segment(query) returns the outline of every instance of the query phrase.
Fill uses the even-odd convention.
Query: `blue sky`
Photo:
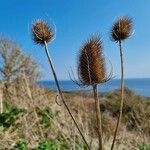
[[[48,66],[47,59],[43,50],[40,46],[34,44],[31,38],[31,34],[30,30],[32,22],[39,18],[47,19],[46,20],[53,25],[55,24],[57,31],[56,38],[49,46],[50,51],[56,68],[59,79],[69,79],[68,72],[71,66],[76,75],[76,63],[79,49],[82,44],[90,35],[94,33],[98,33],[102,36],[104,48],[104,52],[106,56],[110,59],[113,65],[113,74],[116,78],[120,78],[120,61],[119,54],[118,45],[110,40],[109,35],[110,30],[112,24],[117,17],[127,15],[133,17],[134,25],[134,35],[128,40],[123,43],[124,48],[125,66],[125,78],[139,78],[150,77],[150,1],[148,0],[142,1],[144,0],[11,0],[9,1],[5,0],[1,0],[0,9],[0,31],[1,35],[7,36],[19,43],[22,47],[25,52],[30,54],[39,61],[40,67],[42,74],[42,79],[52,79]]]

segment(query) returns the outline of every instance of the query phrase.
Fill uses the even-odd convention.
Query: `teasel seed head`
[[[49,42],[53,39],[54,35],[54,33],[53,28],[49,26],[47,22],[42,20],[38,20],[34,22],[32,26],[32,31],[33,41],[38,44],[44,45],[46,41],[47,43]]]
[[[91,38],[84,43],[80,50],[79,58],[78,63],[78,72],[79,80],[83,86],[93,85],[96,84],[103,83],[109,80],[109,77],[107,76],[106,69],[105,61],[104,57],[103,52],[102,42],[99,36],[92,36]]]
[[[132,19],[129,17],[124,17],[126,16],[119,18],[113,25],[111,31],[111,38],[112,40],[117,42],[123,40],[124,40],[131,36],[132,30]]]

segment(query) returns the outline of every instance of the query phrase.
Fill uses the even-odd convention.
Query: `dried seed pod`
[[[33,23],[32,27],[32,31],[33,41],[38,44],[44,45],[45,42],[47,42],[47,43],[51,41],[54,35],[54,33],[52,27],[49,26],[48,23],[42,20],[38,20],[34,23]]]
[[[111,37],[113,41],[118,41],[116,42],[123,40],[128,39],[126,38],[130,37],[132,30],[132,19],[128,17],[121,17],[123,18],[119,18],[113,25],[111,31]]]
[[[98,36],[94,36],[89,39],[89,40],[84,43],[80,50],[79,58],[78,63],[78,71],[79,79],[83,86],[84,85],[92,85],[100,83],[106,82],[108,78],[107,79],[106,73],[105,60],[103,54],[102,42]]]

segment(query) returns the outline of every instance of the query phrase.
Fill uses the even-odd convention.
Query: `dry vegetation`
[[[23,108],[27,111],[17,119],[16,123],[8,128],[6,128],[1,125],[1,129],[0,134],[1,134],[0,147],[1,150],[18,149],[20,148],[14,148],[17,142],[21,140],[25,141],[30,149],[37,147],[38,143],[45,139],[49,139],[55,147],[48,148],[44,150],[48,150],[59,149],[65,150],[70,149],[86,149],[77,131],[77,130],[61,102],[57,97],[57,93],[38,87],[37,85],[29,84],[28,80],[29,79],[25,78],[21,80],[20,88],[11,88],[11,92],[13,90],[14,95],[11,96],[11,99],[5,100],[5,111],[8,111],[8,105],[12,105],[18,108]],[[137,95],[130,91],[131,90],[125,89],[125,103],[123,111],[123,119],[121,127],[118,138],[116,144],[116,150],[134,150],[138,149],[138,146],[143,144],[143,143],[147,144],[150,139],[149,114],[150,116],[150,98],[145,98]],[[67,100],[67,103],[70,107],[86,138],[92,149],[96,149],[98,145],[97,136],[97,129],[95,121],[95,117],[94,101],[91,94],[82,92],[78,93],[64,93]],[[117,90],[111,93],[105,93],[101,98],[103,103],[101,105],[103,129],[103,138],[104,146],[106,150],[110,148],[116,120],[119,109],[119,105],[118,101],[119,97],[119,91]],[[22,150],[26,150],[25,148]]]
[[[85,150],[89,149],[93,150],[100,149],[109,150],[111,146],[113,150],[112,141],[115,141],[114,150],[150,150],[149,140],[150,142],[150,98],[139,96],[134,93],[127,88],[124,91],[122,83],[121,90],[116,90],[112,92],[99,94],[97,90],[97,85],[107,81],[110,79],[111,75],[107,77],[105,70],[105,65],[103,55],[100,55],[102,50],[101,41],[92,39],[83,48],[79,65],[79,72],[81,85],[91,85],[95,91],[94,93],[90,92],[62,92],[59,86],[59,84],[48,50],[48,44],[52,39],[54,34],[50,33],[53,31],[48,25],[48,24],[40,20],[33,25],[33,41],[45,47],[45,51],[58,89],[58,93],[39,86],[37,82],[39,75],[37,63],[29,56],[23,53],[21,48],[15,43],[5,38],[0,39],[0,61],[1,59],[0,72],[1,81],[0,88],[0,137],[0,150]],[[120,125],[120,128],[116,127],[117,119]],[[114,137],[114,133],[116,133],[119,129],[118,136]],[[120,97],[122,104],[124,98],[124,108],[120,103]],[[101,119],[97,117],[101,114]],[[72,114],[75,118],[75,122],[72,116]],[[98,134],[98,130],[102,132]],[[101,102],[99,105],[99,98]],[[87,55],[89,59],[86,59]],[[71,111],[73,113],[67,113]],[[124,94],[119,94],[124,92]],[[102,130],[100,129],[102,125]]]

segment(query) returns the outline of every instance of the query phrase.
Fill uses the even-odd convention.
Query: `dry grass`
[[[12,94],[9,102],[20,108],[26,108],[27,112],[25,115],[18,120],[16,125],[12,127],[5,131],[0,131],[1,138],[0,141],[0,149],[4,150],[13,148],[16,142],[20,139],[24,139],[27,143],[30,149],[36,146],[38,142],[45,138],[55,139],[59,143],[58,137],[61,136],[63,137],[69,146],[69,149],[85,149],[81,147],[85,146],[84,145],[73,123],[65,109],[63,105],[59,106],[56,102],[57,93],[30,84],[26,85],[26,81],[22,79],[19,89],[13,85],[13,88],[10,88]],[[149,116],[150,112],[150,98],[146,98],[138,96],[133,93],[127,89],[125,92],[125,103],[123,112],[123,116],[122,127],[120,130],[115,149],[118,150],[136,150],[137,145],[144,143],[148,143],[150,139]],[[85,136],[92,149],[96,149],[98,145],[96,130],[97,130],[94,117],[95,113],[94,106],[94,101],[91,94],[85,93],[79,92],[81,93],[64,93],[67,100],[67,104],[69,105]],[[117,117],[116,114],[119,109],[119,105],[118,101],[119,97],[119,91],[113,91],[115,92],[105,94],[101,97],[102,101],[101,107],[102,113],[103,130],[104,134],[103,139],[105,150],[109,149],[112,141],[112,137],[114,130]],[[57,115],[54,117],[50,126],[46,128],[40,123],[40,118],[36,116],[35,111],[37,107],[41,108],[45,108],[46,106],[51,108]],[[79,140],[81,144],[80,148],[77,148],[77,140]],[[57,103],[62,104],[60,100],[57,98]]]

